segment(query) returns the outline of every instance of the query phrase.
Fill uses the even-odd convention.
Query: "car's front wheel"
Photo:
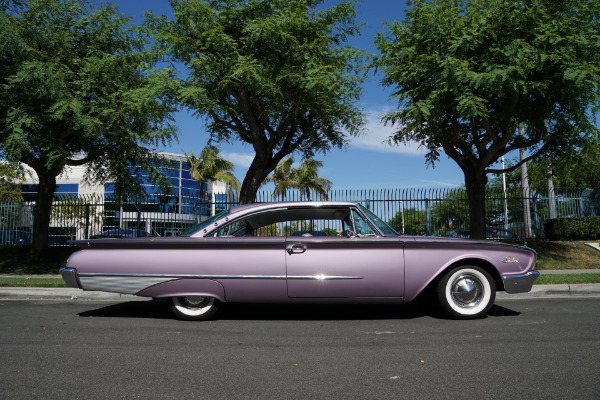
[[[220,304],[219,301],[212,297],[198,296],[184,296],[180,297],[171,297],[171,310],[175,315],[184,320],[193,320],[197,321],[210,319],[217,313]]]
[[[487,313],[494,303],[496,292],[495,284],[493,279],[488,272],[481,268],[476,266],[463,266],[450,270],[437,285],[437,293],[438,299],[442,308],[446,314],[454,318],[461,319],[473,319],[482,317]]]

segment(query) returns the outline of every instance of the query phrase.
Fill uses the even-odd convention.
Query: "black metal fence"
[[[52,209],[49,242],[53,245],[65,245],[68,240],[106,237],[174,236],[214,214],[238,204],[237,200],[226,195],[209,193],[206,200],[191,196],[151,196],[146,198],[124,199],[98,195],[62,196],[55,199]],[[464,189],[383,189],[379,190],[335,190],[328,193],[329,200],[360,202],[401,233],[409,235],[431,235],[455,237],[468,237],[470,228],[467,197]],[[533,191],[525,198],[521,189],[506,191],[491,191],[487,194],[486,209],[487,238],[492,239],[528,239],[540,237],[543,233],[544,220],[550,219],[554,203],[556,218],[600,215],[600,193],[588,189],[561,191],[550,197]],[[30,242],[35,208],[35,202],[0,200],[0,244],[26,244]],[[321,200],[314,193],[307,197],[296,191],[290,191],[283,196],[264,191],[258,193],[257,202]]]

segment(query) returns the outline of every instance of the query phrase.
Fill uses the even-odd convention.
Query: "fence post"
[[[427,198],[425,199],[426,217],[426,232],[427,236],[430,236],[431,234],[430,219],[430,213],[429,202],[430,202],[429,198]]]
[[[85,228],[84,237],[85,239],[89,239],[89,230],[90,220],[89,222],[90,216],[90,204],[86,204],[85,207]]]
[[[140,235],[141,229],[140,231],[141,219],[141,212],[138,208],[137,213],[137,233],[138,237],[142,235]]]
[[[537,194],[535,194],[534,193],[533,198],[534,218],[535,230],[538,235],[538,237],[541,233],[539,222],[539,219],[537,207]]]

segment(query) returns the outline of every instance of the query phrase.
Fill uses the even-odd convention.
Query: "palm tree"
[[[306,195],[306,199],[310,201],[310,192],[314,191],[323,199],[328,200],[328,192],[331,188],[332,184],[328,179],[318,177],[318,169],[323,166],[323,162],[309,158],[304,160],[298,168],[291,168],[294,160],[292,155],[288,158],[284,158],[275,170],[272,177],[268,177],[265,181],[275,183],[274,195],[280,194],[285,200],[286,191],[291,188],[295,188],[299,189],[301,202]]]
[[[202,150],[199,158],[195,157],[193,153],[189,156],[183,152],[190,167],[190,172],[193,178],[199,182],[200,186],[200,198],[203,200],[206,194],[204,188],[204,182],[211,181],[222,181],[232,186],[235,190],[239,190],[240,186],[240,182],[233,174],[234,164],[229,161],[224,159],[219,156],[219,148],[209,144]]]
[[[295,169],[291,168],[294,161],[293,155],[287,158],[283,158],[274,171],[272,176],[268,176],[265,180],[265,183],[269,182],[273,182],[275,184],[275,188],[272,195],[281,195],[283,201],[285,199],[287,190],[293,188],[297,188],[297,183],[293,176]]]

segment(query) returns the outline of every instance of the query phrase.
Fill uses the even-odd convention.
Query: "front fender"
[[[152,286],[135,294],[139,296],[161,298],[187,296],[201,296],[212,297],[222,302],[226,301],[225,291],[223,286],[218,282],[214,280],[204,279],[177,279]]]

